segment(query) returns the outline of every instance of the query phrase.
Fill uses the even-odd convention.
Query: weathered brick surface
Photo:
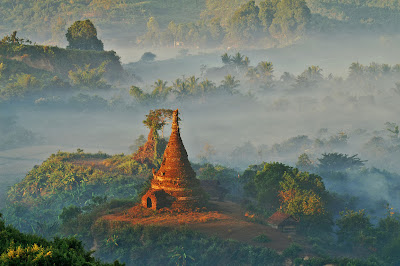
[[[147,193],[142,197],[142,206],[154,209],[159,209],[170,205],[171,208],[182,209],[193,209],[200,206],[203,199],[203,192],[195,173],[190,164],[187,153],[180,136],[178,117],[178,110],[175,110],[173,114],[172,130],[171,135],[163,156],[163,160],[159,170],[153,173],[153,178],[151,182],[151,187]],[[164,195],[159,191],[163,191],[172,197],[172,198],[171,202],[164,202],[167,197],[163,196],[157,197],[157,194]],[[149,198],[153,200],[151,205],[149,203]],[[154,205],[153,201],[157,201]],[[171,198],[170,198],[165,201],[169,201]]]

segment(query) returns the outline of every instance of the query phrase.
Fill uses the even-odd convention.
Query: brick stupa
[[[173,112],[172,130],[168,144],[165,150],[160,168],[157,172],[153,171],[153,178],[151,181],[151,187],[142,198],[142,207],[149,208],[155,210],[164,208],[168,208],[182,210],[192,210],[198,207],[200,207],[204,199],[203,196],[204,194],[195,173],[190,164],[187,153],[180,136],[178,117],[178,109]]]

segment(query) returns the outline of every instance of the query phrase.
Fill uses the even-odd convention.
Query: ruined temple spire
[[[180,136],[179,127],[179,114],[178,109],[173,111],[172,126],[172,131],[167,146],[165,150],[160,168],[157,172],[153,172],[153,178],[151,182],[151,187],[147,193],[142,198],[142,203],[144,207],[156,209],[166,207],[186,208],[191,209],[199,205],[199,203],[202,199],[202,194],[199,181],[196,177],[196,175],[189,162],[187,153]]]

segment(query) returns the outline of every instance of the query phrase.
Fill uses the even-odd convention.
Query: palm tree
[[[189,87],[186,81],[182,81],[176,84],[175,93],[177,94],[177,98],[181,100],[185,98],[188,94],[189,96],[190,91]]]
[[[257,66],[257,69],[261,76],[268,80],[272,79],[274,70],[272,62],[265,61],[261,61]]]
[[[280,81],[285,82],[291,82],[296,79],[295,78],[292,74],[289,73],[289,72],[285,72],[281,75],[280,80]]]
[[[153,98],[157,100],[164,100],[172,89],[171,87],[167,86],[167,82],[160,79],[159,79],[153,84],[154,89],[151,94],[152,98]]]
[[[193,76],[189,77],[186,81],[186,82],[188,86],[188,90],[189,90],[192,95],[193,93],[193,95],[197,93],[198,87],[198,82],[199,78],[194,77],[196,76]]]
[[[166,83],[167,85],[167,81],[164,82],[163,80],[159,79],[154,83],[153,88],[154,86],[153,94],[157,93],[161,93],[167,88]]]
[[[245,76],[250,79],[250,82],[254,82],[258,81],[260,76],[259,73],[258,73],[256,68],[252,67],[250,67],[247,72]]]
[[[179,90],[178,89],[182,83],[183,82],[182,79],[178,78],[174,81],[173,82],[173,87],[175,90]]]
[[[215,85],[211,80],[210,82],[207,78],[206,80],[203,80],[199,85],[199,86],[201,90],[203,99],[204,99],[205,93],[207,93],[213,91],[215,89]]]
[[[231,64],[231,56],[230,56],[226,53],[224,53],[221,57],[222,61],[224,65],[228,65]]]
[[[359,79],[363,76],[364,72],[364,66],[358,62],[354,62],[350,65],[349,70],[349,78],[352,79],[358,80]]]
[[[237,67],[239,67],[243,65],[244,63],[244,58],[239,52],[235,54],[236,55],[232,57],[231,60],[232,64],[236,66]]]
[[[237,81],[233,75],[232,77],[229,73],[229,75],[225,76],[224,80],[221,83],[222,87],[226,90],[232,93],[234,89],[235,88],[239,86],[240,82],[238,79]]]
[[[384,75],[390,74],[390,73],[392,69],[390,65],[386,64],[382,64],[381,68],[383,76]]]
[[[321,73],[323,70],[318,66],[316,66],[312,65],[312,66],[307,68],[301,75],[302,76],[307,79],[311,81],[318,81],[322,79],[323,79],[323,77]]]
[[[367,69],[368,71],[372,76],[372,79],[373,77],[376,81],[378,79],[381,73],[381,66],[375,62],[374,62],[370,63],[370,64]]]

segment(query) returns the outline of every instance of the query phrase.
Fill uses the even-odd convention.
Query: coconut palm
[[[224,53],[221,57],[222,61],[224,65],[228,65],[231,64],[231,56],[230,56],[226,53]]]
[[[259,72],[260,76],[267,80],[271,80],[273,78],[273,74],[274,70],[272,62],[265,61],[261,61],[257,66],[257,71]]]
[[[193,76],[189,77],[186,81],[188,89],[189,90],[192,95],[193,93],[193,95],[197,93],[198,89],[198,82],[199,78],[194,77],[196,76]]]
[[[222,80],[221,84],[222,88],[226,90],[227,91],[232,93],[234,90],[234,88],[238,87],[240,83],[240,81],[235,79],[235,77],[229,74],[230,75],[225,76],[224,80]]]

